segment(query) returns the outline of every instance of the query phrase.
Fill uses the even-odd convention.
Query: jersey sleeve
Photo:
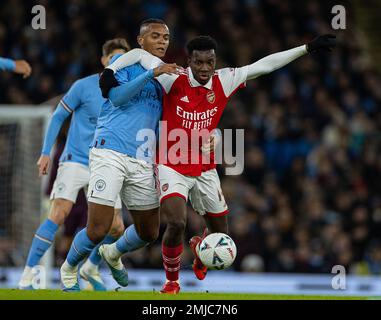
[[[141,91],[148,81],[150,81],[153,77],[153,70],[148,70],[143,73],[132,80],[110,89],[109,98],[111,102],[112,102],[114,106],[121,106],[127,104],[130,100],[132,98],[139,92]]]
[[[161,64],[165,62],[146,51],[142,49],[134,49],[119,57],[112,63],[106,67],[114,71],[114,73],[128,66],[132,65],[136,63],[140,63],[146,70],[152,69],[159,66]]]
[[[16,66],[15,63],[15,61],[11,59],[5,58],[0,57],[0,70],[14,71]]]
[[[179,76],[180,75],[170,74],[172,75],[167,74],[163,74],[156,78],[163,88],[166,94],[168,94],[170,91],[174,82]]]
[[[48,126],[45,136],[43,146],[41,153],[43,155],[50,155],[51,150],[64,121],[70,114],[67,109],[66,109],[62,103],[59,103],[54,113],[53,114]]]
[[[114,55],[110,58],[109,62],[109,66],[110,65],[115,62],[118,58],[122,56],[122,54],[120,53],[118,53]]]
[[[238,68],[225,68],[217,71],[219,75],[223,88],[224,92],[227,97],[231,95],[235,90],[245,83],[246,80],[254,79],[262,75],[270,73],[284,66],[307,53],[306,45],[302,45],[285,51],[275,53],[265,57],[249,65]]]
[[[136,63],[140,63],[144,69],[149,70],[153,69],[159,66],[164,63],[161,59],[157,57],[142,49],[134,49],[119,57],[112,63],[106,68],[108,68],[114,71],[116,78],[120,84],[124,83],[130,80],[123,76],[122,70],[128,66],[132,65]],[[170,90],[172,85],[178,76],[174,75],[163,74],[156,78],[162,86],[167,94]]]
[[[307,54],[307,46],[303,44],[302,46],[296,47],[288,50],[275,53],[267,56],[257,61],[252,64],[247,66],[247,80],[254,79],[262,75],[270,73],[288,64],[298,58],[306,54]]]
[[[126,67],[122,69],[117,71],[114,75],[116,80],[118,81],[119,85],[125,84],[126,83],[130,81],[130,75],[129,68]]]
[[[74,83],[69,90],[64,96],[61,100],[60,102],[65,109],[70,113],[71,113],[81,105],[82,84],[83,83],[79,80],[75,82]]]
[[[240,86],[243,86],[247,79],[248,68],[249,67],[245,66],[244,67],[236,68],[226,68],[218,70],[217,71],[220,80],[222,85],[225,96],[228,97],[234,93]]]

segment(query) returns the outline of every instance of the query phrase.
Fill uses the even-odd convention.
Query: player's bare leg
[[[114,216],[111,228],[108,234],[102,242],[95,247],[86,261],[82,266],[80,270],[80,276],[90,284],[95,291],[106,291],[106,288],[102,279],[98,267],[102,259],[98,251],[101,244],[110,244],[115,242],[123,234],[124,230],[124,225],[121,214],[121,209],[114,209]]]
[[[114,236],[112,237],[119,238],[123,233],[125,228],[124,225],[122,217],[122,210],[120,209],[115,209],[114,212],[114,217],[111,228],[109,232],[109,235]]]
[[[206,237],[207,233],[207,229],[205,229],[202,237],[198,236],[194,236],[190,239],[189,244],[193,254],[195,258],[192,267],[197,279],[201,280],[205,279],[207,272],[207,268],[201,261],[198,256],[198,252],[201,241]],[[212,233],[217,233],[219,232],[227,234],[228,232],[228,224],[227,215],[219,216],[205,215],[204,218],[209,231]]]
[[[63,224],[70,212],[74,204],[74,203],[68,200],[64,199],[53,199],[52,204],[50,212],[48,218],[55,223],[60,226]]]
[[[205,215],[204,218],[209,231],[212,233],[223,233],[228,234],[228,222],[227,215],[221,216]]]
[[[114,219],[114,209],[112,206],[97,204],[98,203],[89,202],[88,220],[87,227],[87,234],[89,238],[93,243],[97,244],[101,242],[111,229],[112,223]]]
[[[125,253],[134,251],[147,245],[153,242],[157,239],[159,233],[160,219],[158,208],[143,210],[130,210],[134,224],[131,225],[125,230],[123,235],[114,243],[110,245],[100,245],[99,252],[111,269],[114,279],[122,286],[121,281],[125,282],[128,278],[127,272],[123,266],[121,259],[121,256]]]
[[[166,220],[166,229],[163,236],[162,249],[163,263],[166,274],[166,282],[161,291],[162,293],[177,294],[180,290],[179,279],[179,275],[181,256],[183,249],[184,233],[186,225],[186,201],[180,197],[170,197],[161,202],[160,212]]]
[[[160,222],[159,207],[154,209],[141,211],[134,210],[130,210],[131,215],[137,232],[140,238],[148,243],[154,242],[158,238],[159,232]]]
[[[33,289],[32,286],[33,275],[32,270],[36,265],[38,265],[42,257],[49,248],[54,240],[55,235],[60,225],[62,225],[69,214],[73,206],[73,202],[65,199],[58,198],[53,200],[48,217],[40,226],[36,232],[28,255],[27,262],[20,280],[19,283],[19,289],[29,290]]]

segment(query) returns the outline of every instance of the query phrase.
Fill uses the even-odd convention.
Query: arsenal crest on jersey
[[[208,102],[212,104],[213,102],[214,104],[215,99],[215,95],[214,91],[209,91],[206,96]]]

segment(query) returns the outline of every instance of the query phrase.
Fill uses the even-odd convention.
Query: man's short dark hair
[[[103,44],[102,48],[102,52],[103,56],[107,56],[110,54],[115,50],[120,49],[125,50],[126,52],[130,50],[130,46],[125,38],[116,38],[114,39],[108,40]]]
[[[189,41],[186,46],[187,52],[190,56],[194,50],[203,51],[212,50],[216,50],[217,48],[217,43],[215,39],[209,36],[202,35],[197,37],[196,37]]]
[[[166,23],[161,19],[154,18],[150,18],[148,19],[147,19],[141,22],[140,27],[140,34],[142,33],[142,29],[150,24],[161,24],[166,25]]]

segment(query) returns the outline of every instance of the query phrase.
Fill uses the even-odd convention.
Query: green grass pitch
[[[116,291],[101,292],[87,291],[82,291],[78,293],[68,293],[57,290],[47,290],[25,291],[14,289],[0,289],[0,300],[364,300],[368,297],[344,296],[321,296],[299,295],[250,294],[242,293],[192,293],[184,292],[177,295],[166,295],[156,292]]]

